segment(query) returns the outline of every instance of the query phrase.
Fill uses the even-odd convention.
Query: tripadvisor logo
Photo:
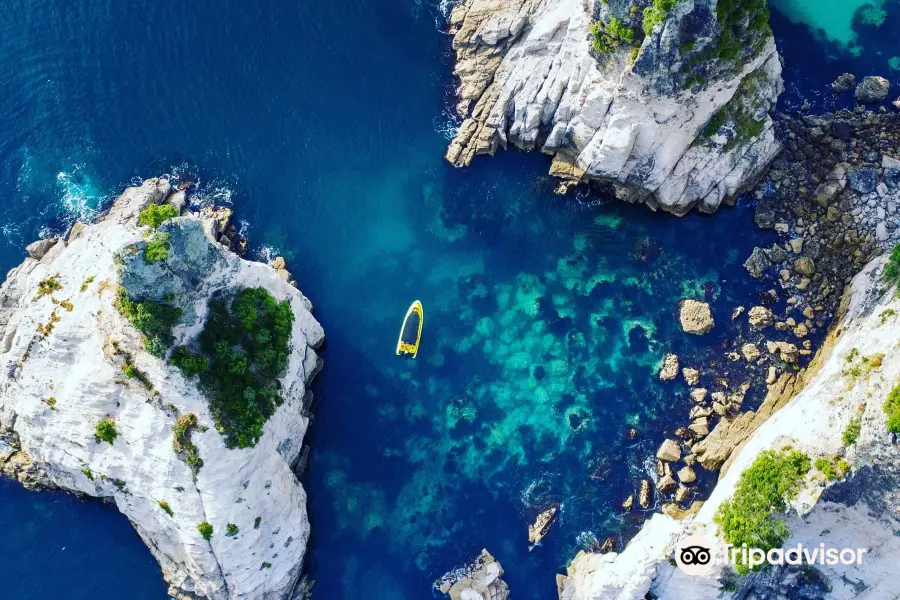
[[[771,549],[767,552],[759,548],[750,548],[745,545],[738,547],[730,546],[724,547],[704,536],[693,535],[680,539],[675,548],[673,557],[678,568],[690,576],[705,576],[710,574],[716,564],[726,563],[732,566],[753,569],[764,564],[777,565],[786,565],[816,564],[829,566],[844,565],[862,565],[863,555],[869,550],[865,548],[843,548],[827,547],[823,544],[808,546],[801,543],[784,549],[780,548]]]

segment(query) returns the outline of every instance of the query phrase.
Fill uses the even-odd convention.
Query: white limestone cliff
[[[643,8],[650,4],[648,0],[461,0],[450,17],[456,61],[454,72],[459,79],[457,112],[464,120],[445,155],[456,166],[468,166],[476,155],[489,154],[510,144],[525,150],[540,149],[554,158],[550,173],[570,181],[592,180],[614,184],[617,197],[681,215],[694,208],[711,213],[756,180],[780,149],[769,112],[783,89],[780,61],[768,26],[746,31],[753,16],[737,14],[725,25],[717,14],[717,0],[680,0],[639,46]],[[634,44],[620,43],[610,52],[593,51],[590,30],[591,23],[609,23],[613,17],[630,27],[635,36]],[[739,28],[739,55],[728,54],[721,44],[725,26]]]
[[[639,600],[649,592],[661,600],[736,598],[791,597],[788,591],[804,585],[806,597],[871,600],[900,597],[900,583],[894,575],[900,540],[900,466],[897,461],[900,451],[892,434],[886,430],[883,401],[900,380],[900,301],[895,286],[883,281],[884,257],[872,261],[852,282],[845,299],[846,312],[836,326],[819,370],[789,403],[767,420],[736,452],[712,494],[693,519],[678,521],[660,513],[654,516],[621,554],[579,554],[569,568],[568,578],[560,577],[560,600]],[[720,505],[732,496],[740,475],[762,451],[787,445],[806,452],[811,458],[841,456],[851,464],[852,472],[845,480],[829,482],[813,469],[792,505],[787,521],[791,533],[786,548],[801,543],[809,547],[868,548],[861,565],[814,565],[810,571],[789,567],[772,568],[744,579],[733,594],[721,589],[722,565],[706,577],[688,576],[668,563],[678,539],[696,533],[712,539],[719,534],[713,518]],[[847,375],[848,368],[860,357],[883,355],[879,366],[864,370],[859,376]],[[852,419],[859,419],[862,429],[857,442],[846,447],[841,436]]]
[[[310,382],[322,364],[315,350],[323,341],[323,330],[311,314],[311,302],[267,265],[244,261],[204,235],[215,227],[188,214],[169,223],[173,241],[169,259],[152,266],[166,274],[148,292],[166,293],[180,285],[184,318],[173,332],[178,344],[197,334],[203,323],[207,300],[215,291],[264,286],[277,300],[288,300],[295,316],[289,365],[280,383],[284,402],[266,422],[263,436],[253,448],[229,449],[214,426],[207,402],[193,381],[185,380],[179,370],[146,352],[139,333],[114,307],[124,254],[128,255],[145,238],[146,228],[137,226],[138,212],[153,202],[184,202],[165,179],[151,179],[124,192],[107,215],[94,224],[76,226],[68,239],[29,248],[34,254],[10,272],[0,291],[0,469],[31,486],[56,488],[112,502],[129,519],[160,564],[173,596],[218,599],[290,599],[298,584],[309,533],[305,493],[292,469],[301,458],[303,438],[309,422]],[[173,426],[178,415],[196,414],[201,427],[190,434],[203,462],[195,480],[189,467],[173,452]],[[95,440],[95,425],[105,418],[113,418],[118,435],[112,444]],[[126,352],[148,380],[147,385],[123,375],[120,356]],[[38,295],[39,282],[55,276],[62,287],[50,294]],[[209,542],[197,530],[201,521],[210,523],[215,530]],[[237,534],[226,535],[228,523],[238,526]]]

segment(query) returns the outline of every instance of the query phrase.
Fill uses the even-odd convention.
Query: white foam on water
[[[71,226],[76,220],[89,221],[95,217],[100,207],[101,202],[104,196],[94,185],[89,177],[84,172],[85,164],[75,164],[67,171],[60,171],[56,177],[56,185],[59,192],[59,201],[56,207],[59,217],[67,226]],[[46,233],[42,230],[42,236]]]

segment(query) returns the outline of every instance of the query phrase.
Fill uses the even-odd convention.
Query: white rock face
[[[184,294],[183,305],[196,308],[174,332],[177,343],[183,343],[201,329],[209,296],[218,290],[262,286],[279,300],[289,300],[295,316],[288,370],[281,380],[284,402],[266,423],[263,436],[253,448],[228,449],[214,426],[206,401],[192,381],[184,380],[179,370],[145,352],[140,335],[113,305],[119,280],[115,255],[144,239],[144,229],[137,226],[137,213],[149,204],[161,202],[170,191],[167,181],[150,179],[139,188],[128,188],[101,222],[77,228],[68,242],[60,240],[39,261],[29,257],[9,274],[0,291],[0,365],[0,439],[0,466],[29,484],[53,487],[111,501],[127,516],[159,562],[174,595],[215,599],[290,598],[298,582],[309,533],[305,493],[291,468],[300,458],[312,394],[306,388],[321,366],[315,350],[323,340],[323,330],[311,314],[311,302],[266,265],[244,261],[203,236],[200,222],[189,216],[173,221],[190,234],[190,251],[209,260],[209,268]],[[195,481],[189,468],[174,454],[172,427],[178,414],[195,413],[206,431],[195,430],[191,437],[204,463]],[[113,342],[133,356],[134,363],[146,376],[154,390],[124,376],[111,347]],[[112,444],[95,442],[95,426],[106,417],[114,419],[118,435]],[[38,298],[39,282],[57,274],[61,289]],[[199,535],[198,524],[207,520],[215,530],[210,542]],[[36,329],[51,322],[53,330],[42,339]],[[239,527],[237,535],[225,536],[229,522]],[[161,500],[170,506],[171,516],[158,505]]]
[[[760,427],[741,448],[709,498],[692,521],[678,522],[665,515],[655,515],[622,553],[603,555],[579,554],[569,568],[569,576],[561,581],[561,600],[639,600],[649,591],[662,600],[762,597],[792,597],[788,592],[796,583],[796,572],[787,567],[772,568],[745,582],[743,587],[730,595],[719,589],[720,566],[708,577],[689,576],[670,566],[668,560],[678,539],[692,533],[714,538],[718,533],[713,518],[720,505],[732,496],[739,478],[761,452],[788,444],[807,453],[811,458],[841,456],[852,465],[852,474],[843,481],[827,482],[816,470],[811,471],[786,520],[791,533],[786,548],[802,543],[808,547],[867,548],[862,565],[814,565],[826,584],[813,597],[840,599],[861,598],[873,600],[900,597],[900,582],[895,576],[900,539],[894,532],[900,530],[900,467],[897,463],[898,450],[887,430],[882,405],[889,392],[900,380],[900,317],[900,301],[893,287],[885,285],[880,276],[886,260],[876,259],[852,280],[846,314],[836,326],[841,333],[821,368],[802,391]],[[881,365],[854,379],[845,374],[849,363],[883,354]],[[861,432],[857,443],[845,448],[841,435],[853,418],[860,420]]]
[[[446,153],[449,161],[458,166],[468,165],[477,154],[491,154],[510,143],[525,150],[537,149],[554,156],[551,174],[570,180],[595,180],[613,183],[620,199],[643,203],[680,215],[694,208],[710,213],[757,177],[780,150],[768,113],[783,89],[780,63],[771,34],[760,40],[757,48],[728,67],[704,54],[717,52],[719,26],[716,15],[716,0],[681,0],[644,41],[633,65],[627,44],[601,57],[591,50],[590,26],[595,5],[592,0],[463,0],[450,15],[456,55],[455,73],[459,78],[457,113],[465,119]],[[630,3],[615,0],[595,3],[603,23],[615,16],[639,32],[638,17],[630,14]],[[704,131],[715,116],[721,126],[714,132]],[[741,124],[727,115],[742,113]]]

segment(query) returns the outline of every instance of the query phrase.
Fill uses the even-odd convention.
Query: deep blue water
[[[314,449],[305,482],[313,528],[309,566],[319,600],[416,600],[430,596],[431,581],[487,548],[501,560],[517,600],[554,599],[554,577],[579,548],[638,526],[615,510],[676,415],[684,415],[684,387],[657,383],[654,367],[669,348],[707,361],[732,334],[725,325],[732,305],[748,304],[766,284],[749,283],[740,265],[754,245],[773,241],[752,228],[752,212],[746,201],[711,218],[694,215],[678,219],[595,198],[561,199],[551,193],[547,157],[509,152],[459,172],[443,162],[451,85],[447,38],[440,31],[440,10],[424,0],[348,0],[250,3],[231,0],[72,3],[55,0],[9,1],[0,16],[0,268],[9,269],[21,260],[23,246],[43,233],[62,231],[75,217],[88,217],[133,179],[174,172],[201,177],[196,202],[232,203],[256,251],[283,253],[327,332],[326,367],[317,382],[316,417],[309,436]],[[9,599],[47,600],[63,597],[45,581],[48,560],[71,598],[164,598],[159,569],[125,520],[110,508],[61,495],[32,494],[0,482],[0,588]],[[414,364],[392,356],[400,319],[415,297],[425,304],[426,322],[422,353]],[[709,298],[720,326],[709,336],[687,340],[678,331],[674,304],[682,297]],[[562,502],[561,518],[540,548],[527,552],[526,524],[550,502]],[[778,36],[799,41],[803,28],[776,22]],[[637,441],[624,441],[629,425],[640,431]]]

